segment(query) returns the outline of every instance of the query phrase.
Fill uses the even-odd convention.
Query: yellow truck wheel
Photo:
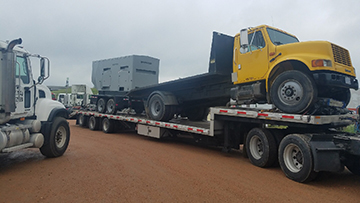
[[[317,98],[317,89],[315,83],[312,78],[311,78],[301,71],[293,70],[282,72],[277,78],[276,77],[270,88],[270,96],[272,102],[277,108],[286,113],[302,113],[308,109],[315,102]]]

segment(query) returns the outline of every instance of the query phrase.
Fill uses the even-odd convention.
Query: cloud
[[[71,84],[79,84],[84,83],[92,86],[91,79],[91,61],[134,54],[149,55],[160,59],[160,82],[207,72],[212,33],[214,30],[234,36],[242,28],[264,24],[273,25],[298,36],[301,41],[314,40],[327,40],[347,48],[351,53],[353,65],[357,70],[357,74],[360,75],[360,63],[357,39],[359,28],[360,13],[356,10],[360,7],[360,2],[354,0],[343,3],[336,1],[288,1],[284,0],[274,1],[255,1],[185,0],[181,1],[167,0],[144,1],[140,0],[127,1],[105,0],[101,1],[81,0],[76,1],[66,0],[61,1],[49,0],[28,1],[14,0],[2,2],[2,10],[0,18],[5,20],[0,21],[1,31],[1,40],[10,40],[22,36],[25,48],[32,52],[41,54],[49,57],[51,61],[51,75],[45,84],[54,85],[64,85],[68,76]]]

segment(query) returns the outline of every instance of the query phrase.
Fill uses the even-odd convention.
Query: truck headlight
[[[317,60],[312,60],[312,67],[332,67],[332,63],[331,60],[319,59]]]

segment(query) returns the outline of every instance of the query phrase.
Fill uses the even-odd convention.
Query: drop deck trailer
[[[113,115],[87,111],[77,111],[77,123],[81,126],[87,126],[92,130],[102,130],[107,133],[112,132],[116,128],[124,130],[129,129],[136,130],[138,134],[156,138],[186,134],[191,135],[196,141],[209,143],[222,147],[224,152],[233,149],[239,149],[243,143],[243,154],[248,157],[252,164],[259,167],[268,167],[274,165],[278,160],[281,168],[287,177],[298,182],[305,182],[313,180],[320,171],[338,172],[343,170],[345,165],[353,174],[360,175],[360,135],[341,132],[336,129],[352,124],[359,116],[354,114],[336,115],[320,115],[322,116],[280,113],[255,109],[242,108],[212,107],[210,111],[210,120],[197,122],[179,118],[166,122],[151,120],[143,117],[128,115]]]

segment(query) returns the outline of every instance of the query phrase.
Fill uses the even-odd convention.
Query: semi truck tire
[[[102,128],[103,132],[107,133],[111,133],[114,132],[114,122],[111,120],[107,118],[103,118],[102,123]]]
[[[50,134],[46,135],[44,135],[44,143],[40,150],[43,155],[50,158],[54,157],[58,157],[64,154],[68,146],[70,138],[70,130],[69,125],[65,118],[61,117],[56,117],[54,120],[53,124],[51,125]]]
[[[106,109],[106,104],[105,99],[101,98],[100,98],[97,103],[97,104],[96,108],[97,106],[97,111],[100,113],[105,113]]]
[[[173,109],[171,105],[165,105],[165,104],[162,97],[158,94],[153,94],[155,95],[151,96],[149,103],[149,114],[150,118],[155,120],[162,121],[167,121],[171,119],[173,115]]]
[[[113,100],[112,98],[108,100],[106,104],[106,113],[110,114],[114,114],[116,110],[116,107],[114,99]]]
[[[259,128],[254,128],[248,132],[246,139],[246,151],[249,158],[249,159],[253,165],[263,168],[272,166],[276,161],[277,159],[277,145],[275,140],[273,136],[268,130]]]
[[[100,118],[96,118],[95,116],[91,116],[89,119],[88,125],[89,129],[94,131],[99,129],[100,124],[99,122]]]
[[[315,83],[312,78],[308,77],[305,73],[295,70],[289,70],[291,71],[286,71],[277,76],[271,86],[270,91],[270,97],[272,102],[277,108],[286,113],[302,113],[308,109],[315,102],[317,98],[317,89]]]
[[[345,165],[349,171],[356,175],[359,175],[360,177],[360,156],[350,155],[347,156],[347,162],[346,160]]]
[[[291,134],[284,137],[280,143],[278,158],[282,170],[288,178],[298,182],[307,182],[312,180],[316,178],[317,174],[314,170],[313,157],[309,143],[310,139],[308,136],[301,134]]]

